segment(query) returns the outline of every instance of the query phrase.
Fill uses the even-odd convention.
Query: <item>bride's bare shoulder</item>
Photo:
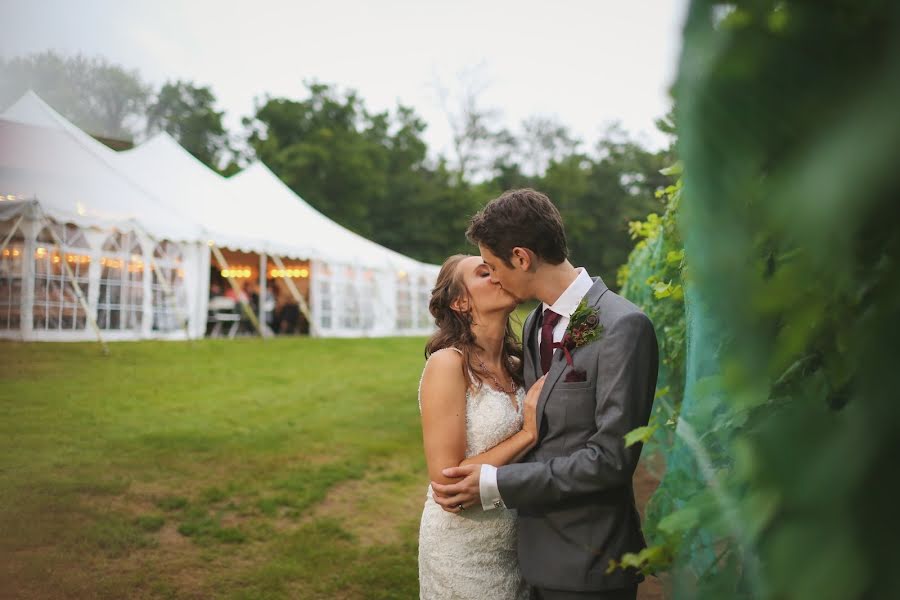
[[[429,357],[426,363],[426,373],[430,370],[442,371],[453,368],[458,370],[462,363],[463,359],[461,351],[454,347],[447,347],[433,352]]]
[[[430,355],[426,363],[424,374],[424,378],[437,377],[443,379],[460,377],[460,379],[464,379],[462,368],[463,360],[462,353],[457,349],[453,347],[447,347],[434,352]]]

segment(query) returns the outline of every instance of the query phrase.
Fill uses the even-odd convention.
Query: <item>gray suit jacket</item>
[[[633,570],[605,574],[610,559],[618,560],[625,552],[638,552],[645,546],[631,480],[642,448],[637,444],[625,449],[623,436],[633,429],[648,424],[658,373],[658,344],[650,319],[633,304],[609,290],[600,278],[596,278],[586,297],[588,305],[597,309],[603,330],[598,339],[571,352],[575,368],[586,372],[586,382],[565,383],[563,375],[570,370],[562,350],[556,350],[537,407],[538,445],[518,463],[498,468],[497,485],[505,505],[518,510],[518,555],[523,577],[532,585],[553,589],[579,591],[616,589],[635,584],[644,578]],[[527,317],[523,333],[525,382],[528,388],[541,376],[538,346],[542,316],[540,306]]]

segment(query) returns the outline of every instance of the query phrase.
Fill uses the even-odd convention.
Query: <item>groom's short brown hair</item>
[[[564,228],[560,213],[546,195],[532,189],[525,188],[507,191],[491,201],[480,211],[472,217],[466,235],[473,244],[482,244],[509,266],[513,248],[522,246],[532,251],[542,260],[554,265],[562,263],[569,256]]]

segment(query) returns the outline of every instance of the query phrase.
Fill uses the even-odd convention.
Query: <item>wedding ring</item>
[[[465,508],[463,504],[460,504],[456,507],[461,511],[465,510]]]

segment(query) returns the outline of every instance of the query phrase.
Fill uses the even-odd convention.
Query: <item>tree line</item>
[[[168,81],[157,89],[143,81],[139,73],[98,58],[68,57],[48,52],[0,60],[0,107],[6,107],[28,89],[33,89],[71,121],[90,133],[116,139],[141,139],[165,130],[200,161],[227,176],[259,158],[306,202],[347,228],[399,252],[427,262],[440,263],[448,254],[474,251],[463,236],[469,217],[490,199],[513,187],[533,187],[546,193],[558,205],[566,223],[572,260],[614,285],[616,269],[625,262],[633,244],[627,224],[661,208],[656,194],[670,182],[659,171],[673,162],[673,148],[651,151],[617,126],[611,126],[591,145],[579,139],[555,119],[539,116],[528,117],[515,132],[501,126],[498,111],[480,105],[478,93],[470,93],[445,110],[454,138],[449,156],[431,154],[423,136],[427,125],[413,108],[399,104],[390,111],[371,111],[357,92],[321,82],[308,82],[303,98],[262,97],[251,115],[242,118],[242,131],[227,131],[212,88],[189,81]],[[662,118],[656,125],[667,134],[673,131],[670,121]]]

